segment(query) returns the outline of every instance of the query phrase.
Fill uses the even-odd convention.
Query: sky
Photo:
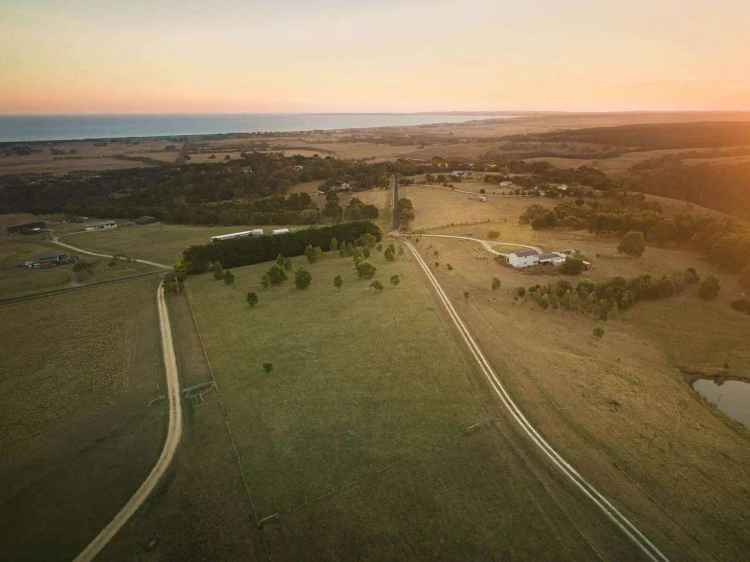
[[[415,111],[477,111],[750,110],[750,2],[746,0],[552,0],[505,2],[501,0],[225,0],[221,1],[3,0],[0,4],[0,113],[410,112]]]

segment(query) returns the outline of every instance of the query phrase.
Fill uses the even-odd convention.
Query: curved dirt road
[[[165,297],[163,281],[157,289],[157,300],[163,357],[166,375],[169,415],[169,420],[167,436],[159,458],[147,477],[126,504],[76,558],[74,562],[89,562],[95,558],[149,497],[169,468],[181,439],[183,427],[179,377],[173,343],[171,326]],[[89,251],[61,242],[55,238],[51,242],[76,252],[99,257],[112,258],[111,255]],[[133,261],[167,270],[172,269],[164,264],[137,259]]]
[[[669,562],[668,558],[624,515],[602,494],[570,465],[542,436],[527,419],[513,400],[475,341],[427,264],[417,250],[410,242],[403,240],[425,274],[458,331],[491,387],[513,419],[531,441],[556,468],[615,524],[624,534],[641,552],[648,559],[654,562]]]
[[[448,238],[451,239],[467,240],[479,243],[489,252],[495,255],[506,256],[509,254],[505,253],[499,252],[492,247],[494,245],[519,246],[517,247],[533,250],[540,254],[544,252],[540,247],[512,242],[498,241],[490,241],[471,237],[454,235],[426,234],[418,234],[414,236],[423,237]]]

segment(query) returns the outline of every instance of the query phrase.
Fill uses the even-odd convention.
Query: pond
[[[692,383],[693,389],[727,415],[750,428],[750,382],[744,381],[730,380],[699,379]]]

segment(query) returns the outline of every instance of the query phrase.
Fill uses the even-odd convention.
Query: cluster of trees
[[[748,185],[750,185],[750,163],[722,164],[716,162],[689,165],[678,161],[671,161],[660,167],[650,170],[632,171],[625,184],[628,189],[684,200],[746,219],[750,219],[750,198],[748,194]]]
[[[584,186],[595,189],[606,190],[611,190],[620,186],[620,182],[611,178],[600,170],[587,166],[581,166],[577,168],[564,169],[558,168],[545,161],[536,161],[512,160],[504,164],[504,168],[511,174],[523,174],[525,176],[485,175],[484,182],[492,184],[498,184],[504,181],[511,181],[524,187],[533,187],[539,185],[551,183],[556,184],[567,184],[571,186]]]
[[[526,209],[521,218],[521,223],[530,223],[535,230],[560,226],[579,229],[586,229],[594,233],[624,234],[631,231],[643,233],[646,241],[656,244],[674,244],[694,249],[702,253],[713,263],[731,272],[739,272],[750,265],[750,228],[736,221],[688,213],[665,217],[657,203],[642,201],[629,194],[605,200],[566,202],[549,209],[538,205],[533,205]]]
[[[378,241],[383,236],[379,228],[370,221],[343,223],[326,227],[304,229],[285,234],[225,240],[205,245],[192,246],[184,251],[183,257],[188,273],[199,273],[207,271],[210,265],[217,262],[226,267],[234,267],[259,263],[273,260],[277,255],[290,256],[304,255],[307,246],[318,247],[325,251],[330,250],[332,239],[337,239],[337,246],[343,242],[353,242],[368,234]]]
[[[575,286],[566,280],[560,280],[553,284],[541,285],[537,284],[527,289],[522,287],[516,291],[516,298],[530,298],[542,308],[563,309],[588,313],[601,320],[606,320],[614,310],[623,311],[644,300],[656,300],[671,297],[681,293],[689,286],[698,284],[700,280],[696,271],[690,268],[684,272],[658,278],[648,275],[644,275],[629,279],[618,277],[597,284],[589,280],[582,280]],[[709,276],[700,283],[699,294],[702,298],[709,300],[716,297],[720,289],[719,282],[715,277]]]
[[[400,224],[402,228],[407,229],[415,217],[415,211],[414,206],[411,200],[407,198],[400,198],[398,202],[399,218]]]
[[[196,224],[312,224],[319,221],[319,213],[307,194],[281,195],[294,183],[311,180],[331,180],[351,174],[386,178],[391,169],[408,166],[398,163],[373,164],[330,158],[285,157],[279,154],[252,152],[221,164],[201,164],[167,165],[132,169],[73,173],[62,176],[31,174],[5,176],[0,184],[0,213],[27,212],[39,214],[58,212],[76,215],[134,218],[145,215],[153,216],[165,222]],[[359,210],[367,218],[373,218],[371,209]],[[362,188],[371,187],[371,182],[363,181]]]

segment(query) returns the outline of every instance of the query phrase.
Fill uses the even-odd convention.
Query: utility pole
[[[394,173],[392,177],[392,181],[393,185],[392,192],[393,199],[392,204],[392,208],[393,212],[392,217],[392,226],[393,230],[398,231],[400,227],[399,199],[399,177],[398,173]]]

